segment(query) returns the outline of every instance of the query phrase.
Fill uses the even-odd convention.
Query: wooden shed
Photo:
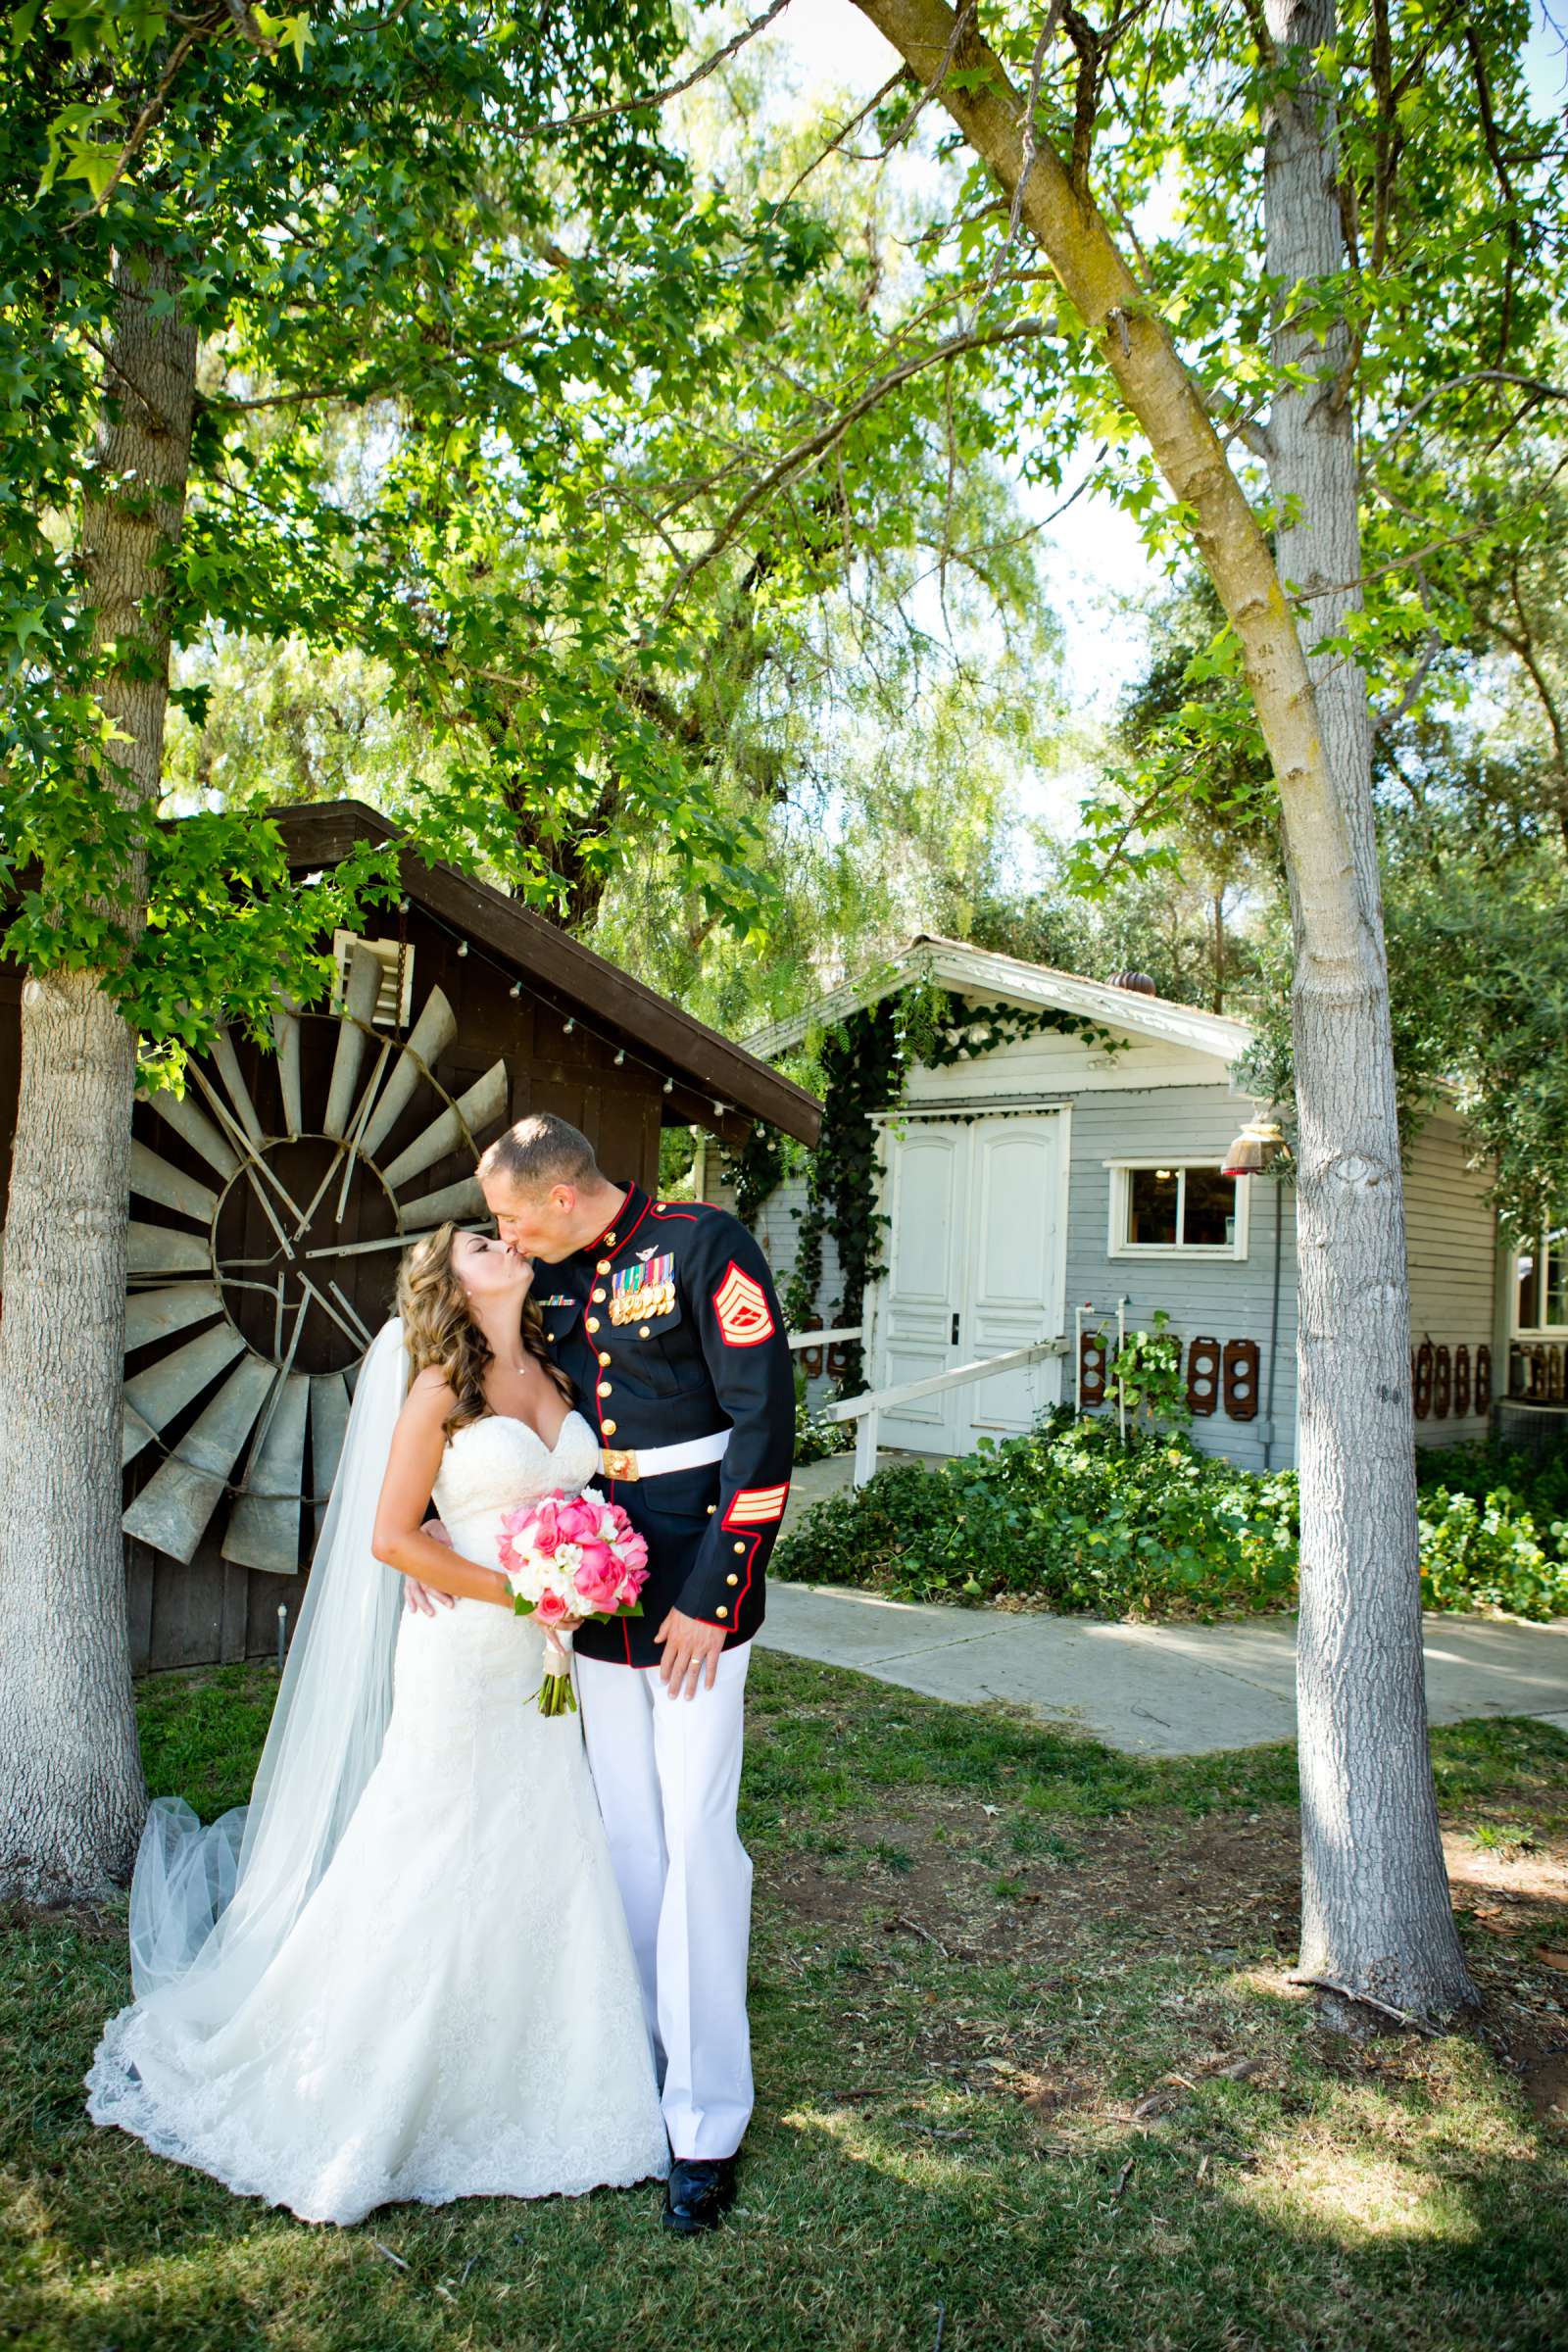
[[[406,850],[399,860],[404,897],[361,938],[337,935],[335,997],[316,1012],[279,1006],[271,1052],[228,1034],[193,1070],[184,1097],[138,1101],[133,1115],[125,1407],[125,1532],[133,1661],[138,1669],[190,1666],[269,1653],[293,1614],[340,1447],[357,1363],[390,1307],[399,1250],[447,1216],[486,1216],[472,1172],[476,1152],[505,1125],[537,1108],[562,1114],[587,1132],[609,1176],[657,1189],[662,1128],[693,1125],[738,1146],[759,1120],[814,1142],[821,1113],[812,1097],[501,892]],[[398,829],[365,804],[345,801],[277,812],[294,870],[328,868],[361,841],[396,841]],[[19,1076],[20,969],[0,957],[0,1187],[8,1188]]]

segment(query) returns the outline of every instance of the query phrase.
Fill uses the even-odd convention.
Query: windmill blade
[[[468,1177],[411,1202],[399,1204],[400,1221],[405,1231],[414,1234],[450,1220],[486,1217],[489,1213],[482,1189],[476,1177]]]
[[[438,986],[431,991],[381,1098],[360,1138],[360,1149],[372,1159],[421,1083],[421,1063],[424,1071],[430,1071],[457,1034],[457,1018],[443,991]]]
[[[210,1224],[218,1209],[218,1195],[203,1182],[180,1171],[146,1145],[133,1137],[130,1146],[129,1189],[132,1194],[156,1201],[202,1224]]]
[[[182,1439],[122,1515],[123,1531],[185,1564],[191,1560],[225,1488],[229,1471],[264,1406],[276,1375],[271,1364],[247,1353]]]
[[[499,1059],[456,1103],[442,1112],[383,1172],[383,1181],[395,1193],[401,1183],[426,1170],[464,1143],[474,1131],[491,1125],[506,1112],[508,1102],[508,1080],[505,1062]]]
[[[140,1428],[149,1436],[162,1430],[212,1382],[245,1346],[240,1335],[226,1319],[183,1345],[175,1352],[133,1376],[125,1385],[127,1461],[147,1441],[141,1436],[133,1446],[130,1442]]]
[[[356,942],[351,950],[323,1129],[327,1135],[341,1140],[345,1133],[368,1039],[367,1032],[379,994],[382,972],[380,960],[364,942]]]
[[[211,1269],[209,1243],[205,1235],[189,1234],[133,1220],[127,1226],[127,1271],[131,1274],[169,1274],[190,1271],[208,1273]]]
[[[218,1069],[234,1110],[243,1128],[254,1144],[262,1145],[266,1138],[249,1090],[241,1073],[228,1028],[220,1026],[212,1046],[212,1058]]]
[[[312,1485],[317,1499],[316,1520],[318,1532],[324,1514],[326,1500],[335,1478],[346,1430],[350,1401],[347,1384],[340,1373],[311,1377],[310,1418],[312,1449]]]
[[[155,1439],[156,1433],[127,1403],[122,1410],[122,1469]]]
[[[287,1576],[298,1574],[303,1464],[311,1383],[307,1374],[285,1374],[270,1421],[262,1432],[247,1468],[244,1490],[236,1498],[221,1547],[221,1557],[239,1565]]]
[[[303,1131],[303,1111],[301,1078],[301,1036],[298,1006],[291,1000],[282,1000],[273,1015],[273,1032],[285,1128],[288,1138],[296,1137]]]
[[[216,1287],[210,1284],[174,1286],[131,1294],[127,1299],[124,1348],[127,1352],[170,1336],[193,1322],[206,1320],[221,1310],[221,1299]]]
[[[177,1098],[166,1088],[151,1097],[153,1107],[198,1154],[224,1179],[231,1178],[238,1170],[239,1160],[225,1139],[189,1097]]]
[[[355,1155],[361,1147],[362,1132],[369,1117],[393,1048],[393,1042],[389,1037],[381,1042],[368,1079],[349,1125],[343,1155],[343,1171],[333,1222],[341,1226],[350,1187],[357,1164]]]

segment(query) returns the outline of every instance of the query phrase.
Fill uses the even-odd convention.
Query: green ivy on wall
[[[885,1270],[882,1247],[889,1220],[876,1207],[876,1117],[901,1103],[909,1071],[916,1066],[946,1066],[983,1056],[999,1048],[1048,1031],[1072,1035],[1107,1054],[1122,1050],[1128,1041],[1092,1021],[1057,1008],[998,1005],[977,1010],[924,979],[854,1012],[815,1039],[815,1085],[825,1104],[821,1137],[807,1168],[807,1205],[801,1219],[795,1268],[784,1294],[785,1316],[793,1331],[861,1323],[865,1292]],[[825,1315],[819,1303],[824,1239],[830,1232],[836,1245],[843,1290],[835,1311]],[[846,1346],[839,1395],[852,1395],[863,1385],[863,1351],[858,1343]]]
[[[733,1190],[736,1215],[751,1231],[763,1202],[785,1178],[798,1157],[795,1145],[779,1131],[760,1122],[752,1130],[743,1149],[738,1153],[725,1151],[720,1154],[720,1172],[725,1184]]]

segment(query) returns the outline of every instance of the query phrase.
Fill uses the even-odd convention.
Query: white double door
[[[967,1120],[910,1117],[902,1134],[886,1132],[887,1271],[876,1306],[874,1387],[893,1388],[1060,1335],[1064,1326],[1067,1112],[983,1114]],[[979,1437],[1018,1434],[1061,1395],[1061,1360],[1051,1359],[915,1399],[881,1416],[880,1444],[940,1454],[968,1451]]]

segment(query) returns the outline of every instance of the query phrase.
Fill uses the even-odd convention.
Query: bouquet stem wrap
[[[570,1659],[567,1646],[570,1637],[550,1629],[545,1635],[542,1681],[539,1703],[541,1713],[548,1717],[577,1712],[577,1706],[570,1671]]]

